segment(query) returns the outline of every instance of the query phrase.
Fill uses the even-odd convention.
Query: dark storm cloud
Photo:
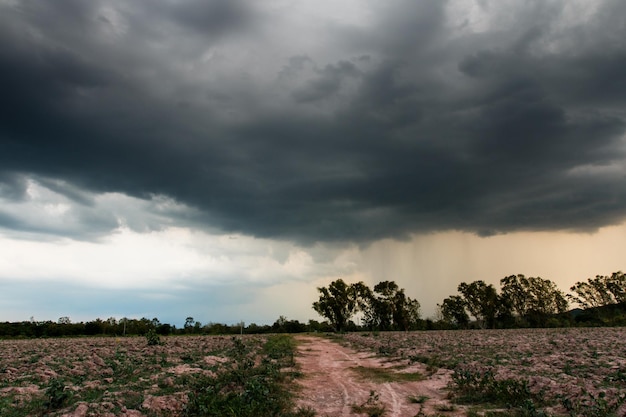
[[[626,6],[622,1],[606,1],[583,23],[569,23],[564,2],[518,4],[482,3],[488,13],[517,16],[510,24],[473,33],[462,29],[471,23],[451,23],[452,1],[398,2],[377,6],[369,26],[341,27],[337,24],[312,32],[288,31],[288,17],[252,7],[246,2],[56,2],[52,4],[27,1],[0,5],[0,89],[4,92],[0,107],[0,190],[5,198],[18,199],[24,192],[17,178],[32,174],[45,186],[88,208],[92,202],[81,189],[93,192],[115,191],[143,198],[164,194],[199,211],[180,220],[258,236],[288,238],[304,242],[319,240],[369,240],[384,237],[402,237],[412,232],[452,229],[488,234],[519,230],[588,230],[622,221],[626,216],[626,110],[626,27],[623,22]],[[306,50],[306,40],[315,35],[327,44],[327,55]]]
[[[246,2],[238,0],[214,0],[209,2],[201,1],[196,1],[173,3],[168,3],[162,10],[170,15],[184,27],[190,27],[202,32],[213,35],[231,32],[240,30],[244,30],[249,26],[254,24],[253,14]]]

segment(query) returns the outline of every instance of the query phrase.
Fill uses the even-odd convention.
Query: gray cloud
[[[626,216],[625,72],[626,28],[618,19],[626,13],[624,2],[606,0],[582,22],[574,21],[567,2],[523,3],[481,2],[486,28],[458,18],[455,8],[473,3],[432,1],[387,3],[374,7],[371,21],[355,26],[337,24],[296,32],[288,23],[288,17],[241,2],[191,2],[178,5],[164,2],[26,2],[0,4],[0,87],[4,97],[0,104],[0,191],[5,198],[19,200],[24,192],[19,179],[29,175],[87,210],[93,194],[113,191],[149,200],[156,195],[170,196],[189,209],[170,214],[170,220],[258,236],[292,239],[302,242],[342,240],[364,242],[383,237],[401,238],[412,232],[455,229],[487,234],[521,230],[589,230],[623,221]],[[316,35],[323,47],[311,48],[310,39]]]

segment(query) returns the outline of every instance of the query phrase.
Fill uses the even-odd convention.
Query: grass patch
[[[411,403],[416,404],[422,404],[426,402],[429,398],[430,397],[422,395],[420,396],[414,396],[412,395],[408,397],[408,401]]]
[[[233,338],[233,346],[229,353],[231,360],[224,363],[214,376],[201,377],[192,383],[185,412],[189,416],[221,416],[254,417],[260,416],[277,417],[310,417],[314,415],[313,409],[305,408],[294,409],[293,397],[289,390],[290,374],[282,371],[282,368],[293,366],[296,343],[290,335],[270,336],[259,351],[254,346],[246,345],[240,338]]]
[[[93,388],[91,389],[84,390],[80,392],[80,400],[88,403],[99,402],[103,397],[106,391],[107,390]]]
[[[526,380],[506,379],[496,379],[492,369],[475,370],[471,369],[456,369],[452,376],[455,385],[456,401],[463,403],[475,404],[483,403],[506,407],[507,411],[502,414],[498,411],[483,414],[487,416],[544,417],[549,415],[538,407],[543,405],[542,395],[532,394]]]
[[[22,400],[12,397],[2,397],[0,400],[0,412],[3,417],[27,417],[45,414],[46,408],[43,398],[38,398],[36,397],[29,400]]]
[[[350,368],[362,379],[381,383],[390,382],[403,382],[420,381],[424,379],[423,375],[419,373],[404,373],[394,372],[391,370],[383,368],[375,368],[359,366]]]

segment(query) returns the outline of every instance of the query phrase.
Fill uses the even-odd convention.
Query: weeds
[[[487,402],[509,406],[518,406],[527,400],[533,399],[533,395],[530,390],[526,381],[510,379],[496,379],[492,369],[477,370],[469,368],[455,370],[452,376],[460,401],[470,403]]]
[[[541,396],[533,394],[530,390],[527,381],[512,379],[496,379],[493,370],[488,368],[481,370],[466,368],[455,370],[452,376],[456,393],[458,394],[457,401],[464,403],[487,403],[504,406],[512,411],[506,415],[511,415],[519,417],[545,417],[549,416],[542,410],[537,408],[536,403],[541,401]]]
[[[378,355],[383,356],[391,356],[396,354],[397,353],[397,349],[389,345],[382,345],[378,347]]]
[[[416,404],[422,404],[426,402],[429,398],[430,397],[422,395],[420,396],[414,396],[412,395],[408,397],[408,401],[411,403]]]
[[[457,408],[453,405],[449,404],[439,404],[434,407],[436,411],[445,412],[449,412],[456,411]]]
[[[353,413],[360,414],[365,414],[370,417],[381,417],[385,415],[386,409],[384,405],[380,403],[379,394],[372,390],[369,395],[368,399],[363,403],[359,405],[354,404],[351,408]]]
[[[292,366],[295,344],[289,335],[270,336],[262,349],[261,358],[256,357],[255,350],[238,338],[233,339],[232,349],[228,352],[231,360],[218,370],[216,375],[200,378],[193,383],[185,411],[187,416],[230,416],[245,417],[268,416],[285,417],[289,416],[308,417],[315,415],[313,410],[308,408],[293,409],[292,397],[287,388],[288,376],[280,370],[286,366]]]
[[[70,397],[70,393],[66,389],[65,384],[59,379],[51,379],[46,389],[45,394],[46,398],[45,405],[47,409],[52,410],[58,409],[65,405]]]
[[[296,343],[293,337],[283,334],[273,336],[268,339],[263,348],[263,352],[267,357],[280,362],[284,366],[295,366],[294,354],[296,349]]]
[[[390,371],[389,369],[358,366],[351,368],[363,379],[381,383],[390,382],[401,382],[420,381],[425,378],[419,373],[402,373]]]
[[[620,393],[611,398],[607,397],[606,392],[602,391],[596,396],[589,392],[582,390],[579,396],[575,398],[563,398],[562,404],[571,417],[610,417],[617,416],[616,412],[626,400],[626,393]]]
[[[527,382],[513,379],[496,379],[492,369],[481,370],[463,369],[454,371],[453,380],[456,385],[455,391],[459,394],[458,400],[462,402],[475,403],[488,403],[505,406],[511,410],[506,415],[518,417],[546,417],[550,415],[536,406],[542,396],[531,393]],[[580,394],[574,397],[570,396],[561,398],[561,403],[571,417],[617,417],[617,411],[626,400],[626,393],[618,393],[609,398],[605,392],[600,392],[597,396],[582,389]]]
[[[613,373],[605,377],[604,381],[608,383],[626,383],[626,367],[622,367],[618,369]]]

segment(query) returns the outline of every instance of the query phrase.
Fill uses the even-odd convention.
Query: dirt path
[[[360,414],[354,412],[352,406],[364,404],[373,390],[379,396],[378,405],[385,405],[385,417],[407,417],[436,415],[455,416],[465,416],[464,412],[456,405],[453,410],[445,411],[451,404],[447,401],[445,388],[450,380],[450,371],[440,370],[429,376],[425,366],[421,364],[406,366],[406,362],[389,362],[376,357],[370,352],[358,352],[342,346],[320,337],[298,336],[299,346],[299,354],[297,360],[304,375],[298,382],[301,388],[298,405],[312,407],[320,417],[355,416]],[[376,382],[364,378],[355,368],[387,369],[391,372],[418,372],[428,377],[422,381],[400,382]],[[412,403],[408,397],[426,398],[423,403]]]

